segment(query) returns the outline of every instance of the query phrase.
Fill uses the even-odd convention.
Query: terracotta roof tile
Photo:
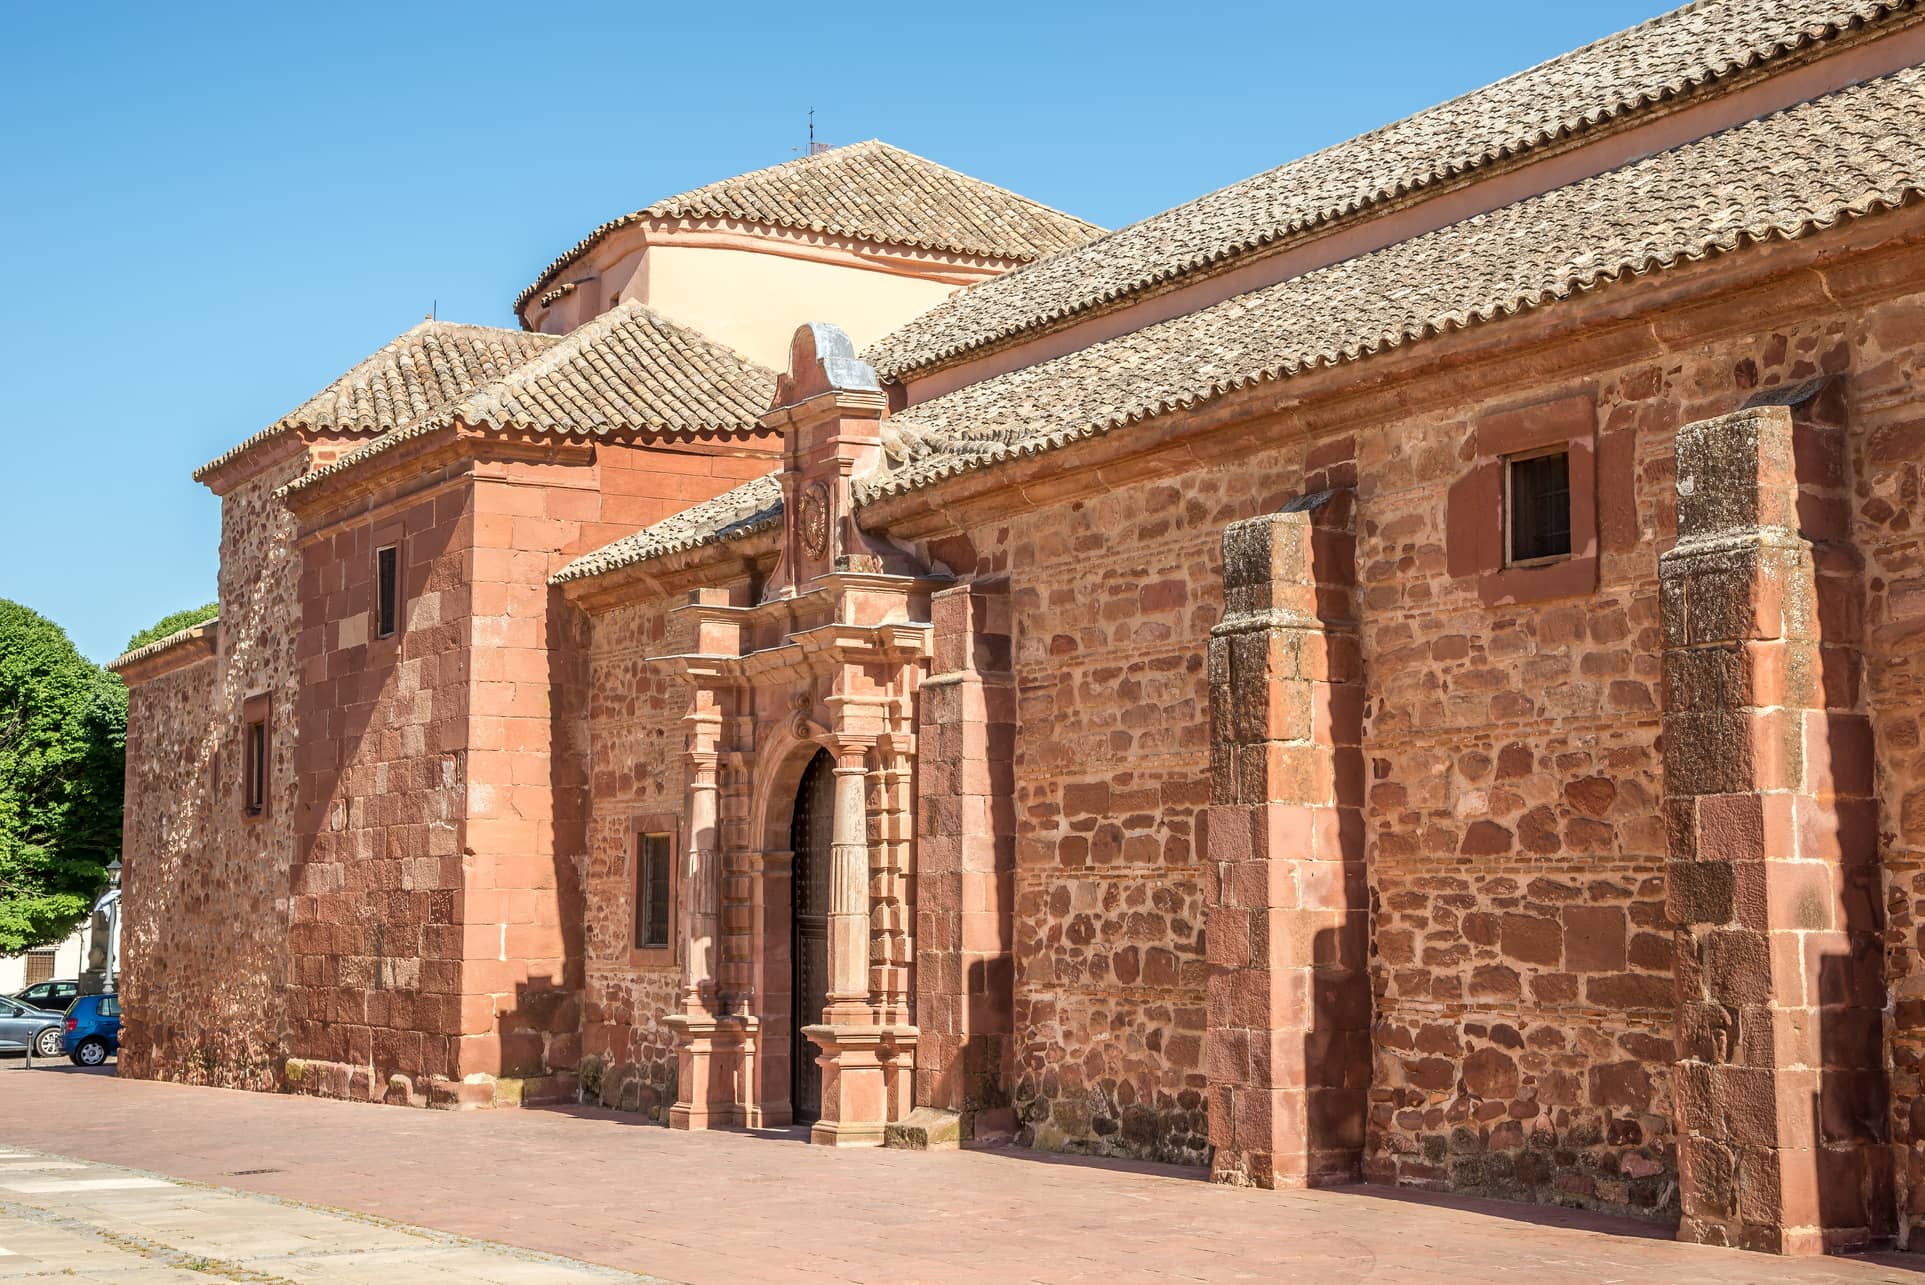
[[[551,583],[562,583],[591,577],[677,551],[730,539],[771,528],[780,520],[783,507],[777,473],[771,473],[750,481],[572,561],[551,577]]]
[[[287,415],[194,472],[197,481],[259,445],[293,429],[322,430],[370,435],[386,432],[444,406],[485,383],[502,376],[559,341],[560,337],[425,319],[361,361]]]
[[[546,344],[543,352],[491,381],[388,432],[283,488],[294,492],[349,469],[408,440],[446,429],[459,422],[475,428],[582,435],[635,432],[682,433],[725,433],[751,430],[773,399],[775,375],[722,346],[631,301]]]
[[[1005,459],[1032,455],[1261,382],[1380,353],[1427,337],[1534,309],[1610,283],[1767,240],[1794,238],[1915,199],[1925,188],[1925,67],[1912,67],[1480,216],[921,403],[884,422],[890,466],[857,483],[860,503]]]
[[[219,616],[213,616],[124,653],[106,663],[105,668],[117,673],[175,648],[185,643],[213,639],[217,634],[219,627]]]
[[[1014,193],[875,140],[836,148],[699,187],[603,224],[547,267],[513,303],[517,313],[562,270],[615,230],[638,221],[655,218],[724,218],[924,249],[1027,261],[1082,243],[1103,229]]]
[[[884,338],[865,355],[890,379],[1096,308],[1428,187],[1650,109],[1859,28],[1915,14],[1914,0],[1702,0],[1390,125],[1273,169],[1062,253],[966,288]]]

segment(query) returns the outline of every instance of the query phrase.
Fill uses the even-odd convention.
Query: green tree
[[[117,677],[84,659],[61,628],[24,606],[0,598],[0,955],[60,941],[89,910],[120,850],[127,708],[126,690]]]
[[[177,632],[210,619],[217,615],[219,607],[218,602],[211,602],[201,606],[172,613],[149,627],[137,632],[130,638],[122,652],[129,652]]]

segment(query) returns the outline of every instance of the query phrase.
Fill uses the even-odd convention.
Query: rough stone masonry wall
[[[678,674],[645,664],[646,657],[672,652],[668,615],[659,601],[622,607],[592,619],[589,666],[590,790],[592,801],[584,874],[586,983],[582,1015],[582,1089],[584,1100],[624,1109],[665,1111],[676,1095],[676,1057],[672,1033],[661,1022],[673,1009],[680,970],[672,963],[632,963],[634,928],[634,818],[649,814],[681,815],[684,806],[686,685]]]
[[[1207,1162],[1203,853],[1199,824],[1209,800],[1209,701],[1202,643],[1220,616],[1220,539],[1227,522],[1283,503],[1296,480],[1288,461],[1273,454],[1242,467],[1139,486],[1026,516],[997,542],[1008,558],[1016,693],[1013,1100],[1021,1139],[1041,1148],[1201,1165]]]
[[[1917,1228],[1925,1216],[1925,991],[1925,667],[1925,477],[1925,425],[1915,393],[1925,369],[1925,302],[1910,298],[1874,308],[1861,317],[1852,334],[1849,482],[1853,493],[1853,538],[1863,559],[1866,698],[1872,713],[1876,756],[1877,846],[1884,877],[1887,982],[1890,992],[1889,1070],[1899,1241],[1916,1249]]]
[[[210,816],[215,776],[210,720],[217,665],[211,656],[138,683],[130,689],[123,845],[123,964],[119,985],[126,1003],[120,1060],[123,1075],[161,1079],[169,1067],[191,1065],[191,1034],[180,1030],[174,1015],[192,1012],[186,991],[205,967],[172,933],[173,914],[194,899],[214,897],[189,866],[210,845],[214,832]]]
[[[294,844],[297,584],[290,520],[272,492],[299,467],[292,461],[238,485],[223,498],[219,594],[222,614],[215,657],[135,689],[130,706],[125,992],[127,997],[125,1073],[178,1081],[255,1088],[272,1087],[287,1049],[289,877]],[[242,798],[242,714],[248,698],[268,694],[272,711],[267,815],[246,818]]]
[[[1433,389],[1437,411],[1356,430],[1361,635],[1367,688],[1368,845],[1373,880],[1375,1024],[1368,1172],[1379,1180],[1674,1217],[1678,1205],[1669,1077],[1674,1056],[1673,936],[1664,908],[1656,552],[1674,533],[1671,435],[1680,423],[1731,410],[1759,387],[1797,382],[1844,364],[1841,321],[1820,319],[1787,334],[1735,335],[1681,355],[1538,386]],[[1010,575],[1018,689],[1015,1102],[1026,1139],[1041,1147],[1201,1163],[1204,1158],[1199,808],[1204,801],[1209,731],[1201,643],[1220,616],[1216,543],[1228,521],[1274,509],[1296,491],[1307,449],[1300,446],[1042,511],[977,537],[974,572]],[[1470,467],[1472,423],[1489,411],[1570,392],[1580,381],[1596,395],[1601,556],[1597,591],[1520,605],[1484,605],[1473,577],[1451,578],[1445,556],[1449,488]]]
[[[295,960],[290,997],[299,1065],[288,1071],[297,1088],[362,1099],[386,1096],[391,1075],[408,1076],[413,1093],[427,1093],[430,1079],[457,1079],[456,1042],[468,1024],[487,1026],[493,1015],[465,1012],[462,975],[461,854],[468,677],[466,621],[472,609],[467,569],[474,523],[465,486],[427,494],[327,530],[305,544],[302,578],[301,830],[291,941]],[[404,609],[396,637],[376,639],[373,618],[376,547],[399,541]]]
[[[1675,537],[1673,435],[1680,424],[1733,409],[1758,387],[1798,382],[1845,363],[1838,323],[1817,321],[1790,334],[1735,336],[1677,358],[1597,373],[1600,581],[1597,593],[1514,607],[1483,607],[1473,580],[1445,575],[1445,489],[1463,468],[1477,405],[1361,436],[1365,660],[1373,707],[1366,737],[1378,966],[1373,1118],[1365,1171],[1376,1179],[1674,1218],[1678,1207],[1671,1079],[1675,1009],[1672,927],[1663,908],[1665,835],[1660,820],[1657,552]]]

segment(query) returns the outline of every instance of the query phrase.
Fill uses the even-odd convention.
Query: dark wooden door
[[[792,922],[793,996],[792,1093],[793,1116],[797,1123],[812,1123],[820,1118],[822,1085],[817,1046],[800,1032],[802,1027],[820,1023],[827,998],[828,978],[828,940],[827,931],[834,801],[833,759],[826,751],[819,751],[807,767],[798,789],[791,831],[793,917]]]

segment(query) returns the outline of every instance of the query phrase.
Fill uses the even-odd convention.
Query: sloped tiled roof
[[[896,377],[1090,310],[1416,192],[1671,102],[1870,25],[1913,18],[1920,8],[1914,0],[1701,0],[1436,107],[1271,170],[1066,251],[964,289],[876,343],[866,355],[884,377]]]
[[[857,482],[858,502],[869,502],[1003,459],[1032,455],[1251,385],[1381,353],[1428,337],[1534,309],[1601,286],[1762,241],[1795,238],[1913,200],[1925,191],[1925,67],[1912,67],[1471,219],[921,403],[884,422],[890,467]]]
[[[327,430],[360,434],[381,434],[442,407],[487,382],[500,377],[559,341],[559,336],[425,319],[370,355],[287,415],[194,472],[197,481],[254,447],[292,429]]]
[[[1102,231],[1100,227],[874,139],[829,150],[696,188],[603,224],[552,263],[513,303],[517,313],[561,271],[612,232],[631,223],[652,218],[722,218],[931,250],[1027,261],[1077,245]]]
[[[214,616],[185,627],[175,632],[123,653],[107,663],[105,668],[117,673],[135,666],[189,642],[214,639],[219,628],[219,616]]]
[[[545,346],[541,354],[457,399],[388,432],[283,488],[294,492],[355,466],[404,442],[463,423],[471,427],[578,435],[638,432],[703,434],[745,431],[753,427],[773,400],[775,375],[722,346],[635,303],[625,302]]]
[[[771,473],[743,484],[572,561],[551,577],[551,582],[560,583],[587,578],[684,549],[692,548],[771,528],[781,517],[783,506],[777,474]]]

